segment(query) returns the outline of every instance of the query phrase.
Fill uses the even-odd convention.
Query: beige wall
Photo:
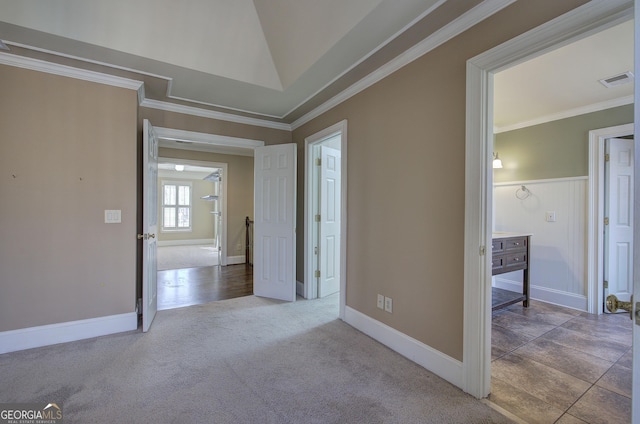
[[[227,256],[245,255],[245,216],[253,217],[253,157],[219,154],[185,150],[161,148],[158,154],[164,158],[169,158],[215,162],[228,164],[227,189],[226,195],[228,220],[227,227]]]
[[[503,164],[503,168],[494,170],[493,174],[495,182],[520,181],[582,176],[588,175],[589,135],[590,130],[632,123],[634,106],[627,105],[600,111],[497,134],[495,138],[494,149],[498,152]]]
[[[136,278],[136,183],[137,173],[136,140],[137,92],[129,90],[0,65],[2,92],[0,99],[0,224],[0,331],[133,312],[135,308]],[[104,224],[104,209],[121,209],[122,224]]]
[[[344,119],[348,119],[348,188],[347,305],[458,360],[462,360],[463,320],[464,213],[466,60],[585,2],[546,0],[537,2],[519,1],[293,132],[293,140],[299,145],[298,222],[303,221],[304,138]],[[377,293],[393,298],[393,315],[376,308]],[[298,230],[298,278],[302,280],[303,232]]]

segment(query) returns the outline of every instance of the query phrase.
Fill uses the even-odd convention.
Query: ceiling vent
[[[611,88],[617,86],[626,84],[632,82],[634,78],[634,74],[628,70],[627,72],[612,76],[605,79],[598,80],[606,87]]]

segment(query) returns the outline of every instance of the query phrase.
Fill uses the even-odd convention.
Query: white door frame
[[[622,125],[589,131],[589,165],[588,188],[588,223],[587,246],[587,261],[588,267],[587,276],[588,313],[603,314],[603,283],[604,279],[603,272],[604,238],[604,178],[605,170],[604,166],[605,144],[605,139],[626,136],[634,134],[634,123]]]
[[[205,146],[216,146],[225,150],[216,153],[220,154],[241,155],[253,156],[253,152],[256,147],[264,146],[264,142],[259,140],[255,140],[226,136],[160,127],[154,127],[156,133],[160,141],[164,140],[185,142],[197,144]],[[228,220],[227,211],[227,193],[228,171],[227,164],[202,161],[171,159],[171,162],[204,166],[215,166],[223,169],[222,189],[224,198],[222,205],[222,214],[223,222],[221,234],[221,243],[222,247],[221,258],[222,265],[226,266],[228,262],[227,251],[227,224]],[[160,147],[163,147],[161,142]]]
[[[341,134],[341,205],[340,270],[340,308],[339,317],[343,320],[346,301],[346,265],[347,229],[347,121],[343,120],[323,130],[305,138],[305,188],[304,211],[304,235],[305,239],[304,260],[304,271],[305,281],[303,295],[306,299],[317,298],[317,282],[314,276],[313,262],[314,254],[314,246],[312,234],[314,221],[314,212],[312,206],[312,196],[314,192],[313,181],[313,173],[314,165],[312,148],[330,137]]]
[[[159,163],[167,163],[187,165],[206,167],[213,168],[218,168],[222,170],[221,193],[220,200],[222,219],[222,224],[220,230],[221,261],[220,265],[225,266],[228,264],[227,249],[227,224],[228,220],[227,213],[227,194],[228,172],[228,164],[221,162],[215,162],[192,160],[180,159],[164,157],[159,157]]]
[[[491,287],[490,246],[492,227],[492,200],[493,108],[493,74],[542,54],[633,18],[633,0],[592,1],[467,61],[467,75],[465,181],[465,226],[463,334],[463,390],[480,399],[490,394],[491,371],[490,355],[491,325]]]

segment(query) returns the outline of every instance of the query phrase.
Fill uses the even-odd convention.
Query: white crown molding
[[[45,61],[7,53],[0,53],[0,64],[52,74],[67,77],[123,88],[137,91],[139,99],[144,96],[143,83],[144,82],[77,68]]]
[[[549,122],[573,117],[589,113],[596,112],[616,107],[632,104],[634,103],[634,95],[630,95],[620,98],[606,101],[580,107],[556,113],[543,116],[530,120],[510,125],[499,127],[494,127],[494,134],[520,129]]]
[[[281,123],[255,118],[245,117],[228,113],[219,112],[193,107],[158,101],[145,98],[144,82],[64,65],[3,52],[0,52],[0,64],[22,68],[102,84],[138,91],[138,102],[140,106],[167,111],[214,119],[287,131],[291,131],[291,126],[285,123]],[[84,60],[90,63],[94,62]],[[69,56],[59,55],[65,57]]]
[[[516,0],[486,0],[480,4],[454,20],[422,41],[371,73],[345,90],[330,99],[326,102],[299,118],[290,125],[294,130],[340,104],[427,53],[441,45],[514,2]]]
[[[144,99],[140,104],[140,106],[166,111],[213,119],[221,120],[249,125],[288,131],[291,131],[291,125],[284,123],[275,122],[256,118],[247,117],[221,112],[203,109],[195,107],[176,104],[149,99]]]

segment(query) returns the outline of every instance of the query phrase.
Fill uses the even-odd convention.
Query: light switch
[[[121,210],[105,210],[105,223],[121,223]]]
[[[556,222],[556,212],[554,211],[547,211],[545,216],[547,222]]]

